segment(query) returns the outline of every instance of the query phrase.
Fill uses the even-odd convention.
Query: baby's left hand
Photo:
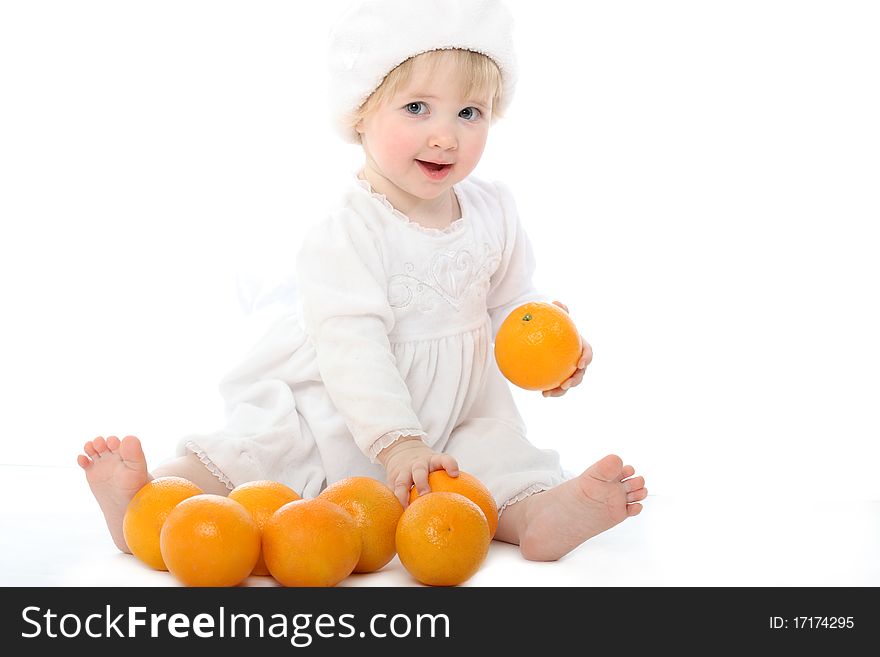
[[[580,335],[582,350],[577,369],[571,377],[564,381],[556,388],[542,392],[544,397],[559,397],[565,394],[567,390],[580,384],[583,378],[586,368],[590,363],[593,355],[591,347],[586,341],[582,335]],[[558,301],[553,301],[553,303],[569,313],[568,308],[562,303]]]

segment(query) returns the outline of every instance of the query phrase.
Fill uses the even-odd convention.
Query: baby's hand
[[[434,470],[445,469],[450,476],[458,477],[458,466],[456,460],[451,456],[435,452],[431,449],[418,437],[403,437],[381,451],[377,458],[386,469],[387,481],[404,507],[408,506],[411,486],[415,485],[420,495],[429,492],[428,474]]]
[[[582,349],[577,368],[570,378],[563,382],[556,388],[542,392],[544,397],[559,397],[565,394],[567,390],[580,384],[585,373],[586,367],[590,364],[593,355],[591,347],[581,334],[580,338]],[[552,302],[568,313],[568,308],[562,303],[558,301]]]

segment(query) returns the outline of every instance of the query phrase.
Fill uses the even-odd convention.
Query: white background
[[[537,285],[565,303],[596,353],[583,385],[557,400],[515,390],[533,442],[559,450],[568,469],[577,470],[613,451],[647,477],[650,494],[680,499],[751,500],[782,507],[815,502],[879,500],[880,317],[878,313],[880,182],[880,11],[872,2],[585,2],[511,0],[521,75],[514,104],[492,133],[477,175],[510,185],[538,257]],[[2,281],[3,463],[72,466],[84,441],[104,434],[141,436],[151,465],[169,457],[179,436],[221,428],[224,414],[216,384],[261,334],[273,308],[247,314],[239,298],[254,300],[288,275],[304,227],[323,217],[331,179],[356,168],[361,153],[332,134],[325,108],[323,54],[329,27],[348,2],[174,2],[3,2],[0,6],[0,277]]]

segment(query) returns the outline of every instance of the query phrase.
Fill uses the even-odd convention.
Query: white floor
[[[493,542],[487,561],[467,586],[880,586],[880,502],[820,503],[775,500],[771,506],[756,501],[736,503],[649,496],[642,514],[597,537],[556,563],[534,563],[523,560],[514,546]],[[0,498],[2,505],[0,543],[0,586],[174,586],[178,584],[170,574],[150,570],[131,556],[118,553],[109,538],[103,520],[79,469],[0,465]],[[349,577],[342,586],[417,586],[396,559],[378,573]],[[272,578],[249,578],[247,586],[276,586]]]

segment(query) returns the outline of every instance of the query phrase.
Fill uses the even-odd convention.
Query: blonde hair
[[[399,90],[408,84],[412,76],[416,61],[423,61],[428,67],[429,76],[433,75],[441,63],[447,63],[453,67],[462,83],[460,89],[463,98],[470,98],[479,94],[491,93],[492,121],[502,118],[497,108],[502,95],[502,83],[500,71],[494,61],[481,53],[460,49],[447,49],[430,51],[407,59],[387,74],[380,85],[355,112],[350,115],[348,124],[354,129],[357,124],[382,104],[396,95]]]

